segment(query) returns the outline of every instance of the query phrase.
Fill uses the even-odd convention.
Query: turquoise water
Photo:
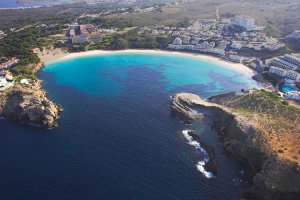
[[[288,85],[283,85],[282,87],[282,91],[287,92],[298,91],[298,89],[292,86]]]
[[[248,88],[255,87],[256,83],[247,75],[211,61],[201,60],[192,56],[165,55],[155,54],[123,53],[117,53],[109,55],[104,55],[81,57],[75,59],[63,60],[49,64],[43,71],[53,73],[57,84],[63,86],[70,86],[78,91],[83,92],[89,95],[98,96],[112,96],[119,95],[125,90],[124,83],[126,81],[128,70],[135,68],[146,68],[157,72],[163,76],[162,83],[166,92],[176,88],[188,85],[198,85],[207,86],[210,93],[217,93],[221,91],[226,91],[228,87],[232,90],[238,90]]]
[[[200,60],[192,56],[183,56],[151,54],[118,54],[94,56],[59,61],[47,65],[39,75],[44,82],[45,89],[49,92],[50,98],[62,105],[65,110],[62,114],[58,129],[48,130],[19,125],[0,119],[1,132],[0,137],[0,198],[4,199],[83,200],[81,199],[130,200],[228,200],[239,199],[239,193],[250,186],[240,179],[244,166],[224,154],[216,132],[211,126],[211,120],[206,118],[188,126],[170,113],[170,96],[178,92],[193,92],[205,97],[225,92],[251,88],[256,84],[250,77],[211,62]],[[200,137],[202,141],[214,148],[218,170],[214,178],[209,179],[200,172],[196,165],[203,159],[203,153],[190,144],[181,132],[186,129],[193,129]]]

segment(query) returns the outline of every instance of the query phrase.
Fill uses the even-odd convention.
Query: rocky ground
[[[57,126],[57,120],[59,117],[60,112],[62,112],[62,108],[47,98],[46,92],[41,88],[41,81],[33,81],[30,85],[26,85],[16,84],[12,87],[0,93],[0,116],[7,118],[9,120],[18,122],[22,124],[26,124],[39,127],[48,128],[53,128]]]
[[[207,101],[196,95],[185,93],[181,93],[174,96],[172,102],[172,110],[186,121],[191,122],[196,119],[200,118],[204,115],[208,115],[214,122],[214,126],[219,132],[224,144],[224,149],[249,167],[250,175],[252,181],[252,185],[249,198],[268,199],[272,200],[281,199],[297,199],[300,195],[300,111],[291,106],[287,105],[283,102],[273,93],[261,90],[256,90],[239,95],[232,93],[212,97]],[[193,110],[200,108],[210,112],[197,113]]]

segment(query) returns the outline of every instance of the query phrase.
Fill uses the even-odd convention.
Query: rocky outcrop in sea
[[[275,140],[273,133],[267,130],[264,126],[266,122],[260,118],[268,116],[264,111],[266,106],[261,104],[270,98],[264,92],[256,91],[247,94],[239,95],[232,93],[216,96],[207,101],[195,94],[183,93],[176,94],[173,98],[171,106],[173,112],[187,122],[191,122],[204,116],[209,117],[213,120],[215,128],[219,133],[224,145],[224,149],[232,155],[238,160],[247,165],[249,169],[249,177],[252,183],[250,194],[247,198],[254,199],[277,200],[281,199],[288,200],[298,199],[300,195],[300,169],[299,160],[295,158],[296,152],[291,156],[287,153],[282,153],[277,150],[277,145],[286,149],[285,144],[298,148],[300,131],[297,131],[297,124],[289,129],[294,135],[294,140],[289,143],[285,143],[285,139]],[[299,120],[297,110],[290,115],[295,115],[293,119]],[[276,105],[276,109],[280,108],[282,111],[287,112],[281,105]],[[274,120],[281,117],[276,115],[274,110]],[[288,134],[285,136],[289,138],[293,136]],[[275,103],[274,98],[271,103]],[[271,141],[270,137],[274,138]]]
[[[53,128],[57,126],[57,121],[60,114],[63,110],[60,106],[48,99],[47,94],[41,87],[41,81],[37,81],[29,86],[17,85],[5,92],[0,94],[0,116],[1,116],[9,120],[18,122],[22,124],[26,124],[39,127],[48,128]]]

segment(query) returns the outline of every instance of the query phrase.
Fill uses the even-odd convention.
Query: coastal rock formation
[[[196,95],[185,93],[176,94],[173,98],[172,103],[172,110],[186,121],[190,122],[202,115],[209,117],[213,120],[214,126],[219,132],[224,144],[224,149],[249,167],[250,175],[249,175],[252,180],[251,194],[253,198],[270,200],[285,199],[297,199],[300,195],[300,130],[300,111],[292,107],[283,104],[280,99],[270,92],[256,90],[240,95],[232,93],[212,97],[207,101]]]
[[[45,91],[41,87],[41,82],[36,82],[29,86],[25,86],[17,85],[1,94],[0,107],[0,115],[10,120],[18,122],[24,124],[28,124],[34,126],[42,127],[47,128],[53,128],[57,126],[56,122],[59,117],[60,112],[62,112],[62,108],[48,99]]]

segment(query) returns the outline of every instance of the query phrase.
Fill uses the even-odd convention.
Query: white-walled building
[[[191,37],[187,36],[183,38],[183,44],[189,44],[191,40]]]
[[[300,58],[297,57],[292,55],[287,54],[285,55],[284,55],[283,59],[287,61],[288,62],[293,63],[293,64],[298,66],[299,68],[300,66]]]
[[[269,73],[275,74],[279,76],[284,78],[285,77],[286,77],[287,72],[288,71],[279,67],[271,66],[269,70]]]
[[[295,71],[291,70],[287,70],[286,77],[287,78],[288,78],[292,80],[296,80],[297,81],[298,80],[300,76],[298,75],[300,74]]]
[[[287,39],[300,39],[300,30],[295,30],[294,32],[286,36]]]
[[[284,69],[279,67],[271,66],[269,70],[269,73],[275,74],[283,78],[287,78],[294,81],[299,82],[300,82],[300,74],[298,72],[291,70]]]
[[[240,26],[244,28],[248,31],[253,29],[254,27],[255,29],[255,23],[254,18],[250,17],[251,16],[240,15],[236,15],[235,18],[236,25]]]
[[[26,79],[21,79],[20,82],[22,84],[29,85],[29,81]]]
[[[174,46],[175,45],[181,45],[182,43],[182,39],[178,37],[173,41]]]
[[[0,87],[3,87],[7,85],[8,83],[6,79],[7,78],[0,78]]]
[[[290,91],[292,92],[287,92],[285,95],[286,99],[295,100],[300,100],[300,92],[294,91]]]
[[[281,58],[275,58],[271,61],[271,65],[278,67],[279,67],[292,70],[297,70],[298,68],[298,66],[292,63]]]

